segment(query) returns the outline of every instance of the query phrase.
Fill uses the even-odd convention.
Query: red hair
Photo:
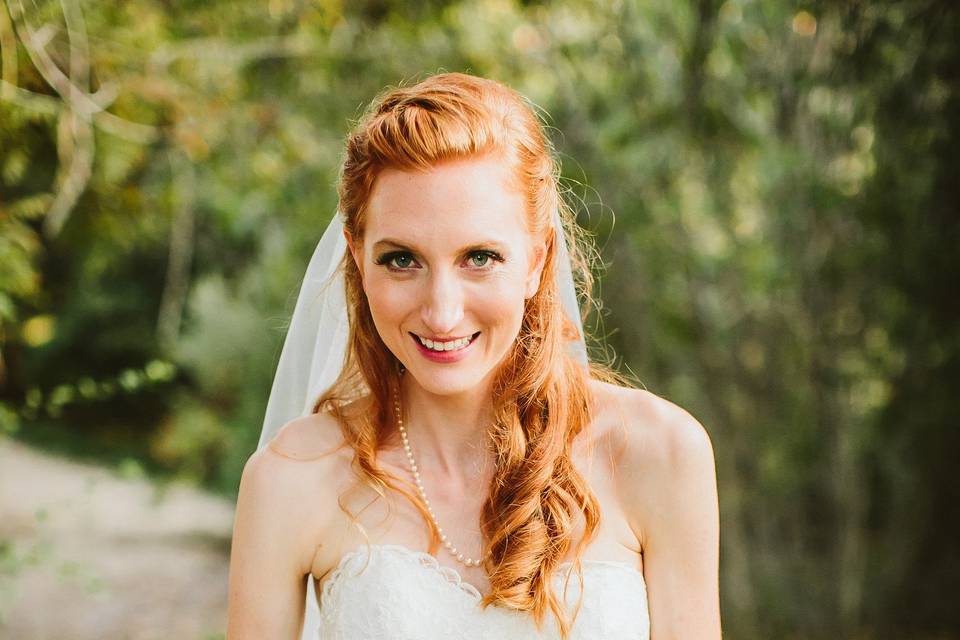
[[[362,242],[368,201],[378,175],[386,168],[421,171],[448,160],[474,158],[493,153],[505,158],[526,202],[526,226],[531,235],[548,239],[540,289],[526,304],[518,337],[494,381],[494,420],[489,432],[496,468],[482,512],[481,530],[490,555],[484,564],[492,589],[482,602],[530,612],[540,627],[548,609],[555,614],[563,638],[574,624],[553,589],[551,578],[572,546],[576,522],[582,517],[585,530],[575,549],[575,567],[582,580],[579,557],[598,531],[601,505],[572,461],[573,441],[591,424],[590,378],[620,380],[605,364],[584,366],[568,353],[567,344],[581,336],[562,311],[555,280],[557,256],[552,229],[558,213],[569,239],[568,248],[581,295],[589,302],[592,281],[580,230],[560,193],[558,163],[533,106],[521,95],[498,82],[459,73],[443,73],[411,86],[391,89],[377,97],[348,138],[338,187],[340,208],[348,234]],[[384,471],[377,464],[377,451],[397,429],[391,399],[399,387],[400,363],[384,345],[374,325],[358,268],[347,252],[340,266],[344,273],[350,331],[346,362],[335,384],[318,399],[313,411],[327,409],[338,418],[346,441],[354,451],[353,463],[360,479],[382,495],[387,486],[404,494],[420,511],[431,534],[430,553],[435,553],[441,541],[424,505],[410,483]]]

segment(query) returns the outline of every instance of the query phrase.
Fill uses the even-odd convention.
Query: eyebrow
[[[460,254],[478,250],[493,249],[502,253],[506,253],[506,245],[496,240],[482,240],[462,248],[457,252]],[[393,248],[408,250],[414,253],[420,253],[415,248],[392,238],[384,238],[374,243],[372,248],[375,253],[384,249]]]

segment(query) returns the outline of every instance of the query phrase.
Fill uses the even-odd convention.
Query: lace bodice
[[[481,640],[559,638],[556,620],[549,613],[539,634],[530,614],[493,606],[483,609],[479,606],[481,595],[475,587],[462,580],[456,569],[443,566],[431,555],[396,545],[370,545],[369,554],[366,545],[346,554],[323,585],[320,600],[320,621],[317,638],[321,640],[428,640],[436,639]],[[582,563],[585,596],[569,640],[602,639],[649,639],[649,615],[645,581],[638,570],[622,563],[584,559]],[[566,596],[568,611],[573,612],[580,592],[580,582],[571,571]],[[571,564],[566,562],[553,577],[558,596],[562,601],[565,576]]]

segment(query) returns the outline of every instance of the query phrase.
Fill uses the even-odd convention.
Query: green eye
[[[385,265],[388,270],[396,272],[406,272],[417,267],[417,262],[412,253],[408,251],[391,251],[383,254],[374,260],[377,265]],[[485,250],[477,250],[469,253],[468,258],[469,266],[477,270],[487,270],[493,268],[492,262],[503,262],[503,256],[495,251]]]
[[[471,258],[473,265],[477,267],[484,267],[490,261],[490,256],[485,253],[479,252],[474,254]]]
[[[415,262],[412,254],[406,251],[396,251],[385,253],[379,257],[374,261],[378,265],[385,265],[389,271],[404,271],[411,267]]]
[[[468,259],[472,267],[483,270],[494,269],[493,262],[503,262],[504,258],[500,253],[490,250],[478,250],[470,253]]]

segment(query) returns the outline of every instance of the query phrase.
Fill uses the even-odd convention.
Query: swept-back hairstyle
[[[567,637],[580,606],[570,617],[552,587],[551,578],[570,549],[578,521],[583,520],[584,532],[576,546],[574,568],[582,584],[580,556],[597,532],[601,515],[598,501],[572,462],[573,442],[591,423],[590,378],[621,380],[606,364],[581,365],[566,351],[566,342],[580,336],[563,313],[555,281],[557,253],[552,233],[555,216],[559,210],[581,296],[590,306],[591,275],[581,232],[559,190],[559,164],[533,105],[517,92],[497,82],[460,73],[442,73],[411,86],[391,89],[377,97],[348,137],[339,183],[339,208],[350,236],[362,243],[369,198],[378,175],[387,168],[411,171],[426,170],[445,161],[495,155],[505,161],[526,201],[526,227],[532,237],[547,238],[547,251],[538,292],[526,302],[519,335],[494,381],[494,420],[488,438],[497,465],[482,512],[481,530],[491,555],[483,563],[492,587],[482,606],[493,604],[532,613],[539,629],[548,610],[555,614],[561,635]],[[436,551],[441,539],[412,484],[378,467],[376,451],[397,429],[391,395],[399,389],[400,363],[383,343],[374,325],[357,266],[347,251],[342,262],[350,327],[345,365],[335,384],[318,399],[313,411],[329,410],[339,420],[346,443],[353,448],[353,464],[359,479],[382,495],[387,486],[402,493],[418,508],[431,532],[431,553]],[[341,498],[340,506],[356,520]]]

